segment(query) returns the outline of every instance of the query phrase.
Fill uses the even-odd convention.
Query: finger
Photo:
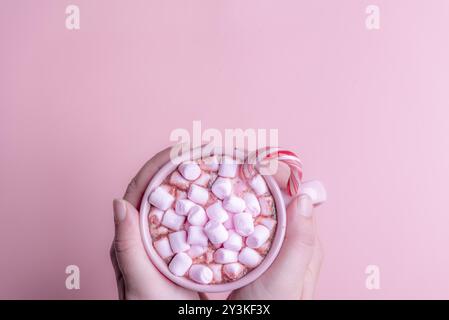
[[[144,193],[151,179],[154,175],[163,165],[169,161],[170,157],[170,151],[172,147],[168,147],[154,156],[153,158],[146,162],[129,184],[126,190],[124,197],[130,204],[136,208],[140,208],[140,204]]]
[[[123,276],[118,265],[116,254],[114,246],[114,242],[113,242],[110,249],[110,258],[113,266],[117,284],[118,296],[120,300],[123,300],[125,291],[124,285],[124,281]]]
[[[311,261],[305,275],[303,286],[302,299],[305,300],[309,300],[313,299],[315,290],[321,267],[323,258],[323,254],[321,242],[317,238],[315,243],[315,245]]]
[[[270,287],[273,291],[280,294],[275,298],[280,299],[285,298],[290,300],[292,295],[299,299],[302,295],[302,290],[304,278],[309,264],[312,258],[315,242],[315,228],[312,213],[313,208],[311,200],[306,194],[293,199],[287,209],[287,227],[286,234],[283,245],[278,256],[271,267],[262,277],[265,287]],[[284,297],[284,292],[289,295]]]
[[[162,281],[168,281],[161,276],[150,261],[143,246],[140,235],[138,213],[136,209],[129,203],[125,200],[115,199],[113,203],[115,227],[114,249],[118,267],[123,277],[126,290],[136,292],[141,287],[140,283],[151,283],[157,286]],[[131,289],[138,288],[135,290]]]

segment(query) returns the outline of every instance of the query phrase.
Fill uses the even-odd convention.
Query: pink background
[[[329,191],[329,202],[317,212],[319,228],[326,255],[316,298],[449,298],[449,256],[447,252],[449,217],[448,195],[449,165],[449,2],[444,0],[420,1],[400,0],[284,1],[142,1],[28,1],[6,0],[0,6],[0,298],[116,298],[115,284],[107,252],[113,235],[111,200],[121,195],[132,176],[149,157],[169,143],[169,133],[175,128],[191,128],[193,120],[201,120],[204,128],[279,128],[280,145],[300,152],[305,166],[305,179],[320,178]],[[65,6],[76,3],[81,8],[81,31],[70,31],[65,28]],[[381,12],[381,30],[369,32],[365,27],[365,6],[379,4]],[[81,268],[81,291],[65,289],[65,266],[75,264]],[[365,289],[365,267],[370,264],[380,265],[381,290]]]

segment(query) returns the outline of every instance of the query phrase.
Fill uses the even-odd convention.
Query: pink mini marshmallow
[[[229,157],[226,156],[222,158],[222,162],[219,169],[218,173],[221,177],[230,178],[234,178],[236,175],[238,166],[235,160]]]
[[[154,242],[154,246],[156,250],[163,260],[164,259],[165,259],[172,256],[173,254],[173,252],[170,246],[169,241],[167,237],[164,237]]]
[[[260,224],[264,225],[266,227],[271,231],[273,231],[276,225],[276,220],[268,217],[260,220]]]
[[[192,265],[192,260],[186,253],[182,252],[180,252],[174,256],[169,265],[169,269],[174,275],[179,276],[184,276]]]
[[[217,157],[218,156],[211,156],[201,160],[200,165],[200,166],[203,170],[210,171],[217,171],[219,168],[219,161]]]
[[[183,231],[174,232],[169,234],[169,239],[170,245],[174,253],[177,253],[186,251],[190,249],[190,245],[187,242],[187,232],[183,230]]]
[[[207,202],[209,198],[209,194],[208,190],[200,186],[193,184],[192,184],[189,189],[188,194],[188,198],[194,202],[201,205],[205,205]]]
[[[223,201],[223,208],[230,212],[234,213],[238,213],[243,211],[246,207],[245,201],[242,198],[232,195],[228,197],[226,197]]]
[[[191,245],[195,245],[206,246],[208,245],[208,238],[204,232],[202,227],[200,226],[190,226],[188,229],[188,234],[187,243]]]
[[[198,257],[202,255],[207,251],[207,247],[200,246],[196,245],[192,245],[188,251],[187,252],[188,255],[193,259]]]
[[[231,250],[223,248],[217,249],[214,255],[214,262],[224,264],[236,262],[238,261],[238,252],[236,251]]]
[[[221,200],[230,195],[232,191],[232,183],[230,179],[226,178],[218,177],[213,184],[211,190],[217,198],[221,199]]]
[[[208,221],[207,216],[205,211],[201,206],[195,205],[194,207],[190,209],[188,216],[188,221],[191,225],[198,226],[202,226]]]
[[[236,214],[230,213],[228,211],[228,220],[226,220],[223,224],[225,228],[229,230],[234,229],[233,216]]]
[[[222,265],[220,264],[210,264],[209,266],[213,273],[213,281],[216,283],[218,283],[222,281]]]
[[[189,271],[189,277],[194,281],[201,284],[209,284],[213,279],[213,274],[212,270],[208,267],[202,264],[195,264],[197,265],[192,265]]]
[[[251,248],[246,247],[241,250],[241,251],[238,256],[238,261],[244,265],[248,267],[253,268],[260,264],[261,260],[262,262],[262,258],[261,256],[258,252]]]
[[[149,219],[150,223],[157,226],[161,224],[164,213],[165,212],[155,207],[152,207],[149,214]]]
[[[254,227],[254,230],[252,234],[247,237],[246,241],[246,245],[251,248],[258,248],[262,246],[268,239],[270,236],[270,230],[266,227],[262,225],[258,225]]]
[[[251,213],[245,212],[241,212],[243,213],[236,214],[234,215],[233,220],[235,231],[242,236],[249,236],[254,230],[254,226],[253,219]]]
[[[227,240],[223,243],[223,247],[226,249],[232,250],[237,252],[240,251],[243,245],[242,235],[241,237],[239,234],[232,230],[229,230],[229,235],[228,240]]]
[[[310,180],[312,181],[303,182],[299,187],[299,193],[302,194],[306,194],[311,198],[312,202],[314,205],[318,205],[325,202],[327,198],[327,193],[323,185],[320,181],[316,180]]]
[[[209,219],[217,221],[221,223],[225,222],[229,219],[228,214],[224,208],[223,209],[222,202],[220,201],[216,201],[216,202],[209,206],[206,210],[207,215]]]
[[[224,226],[220,223],[219,222],[214,220],[211,220],[205,225],[204,230],[210,241],[214,244],[219,244],[225,242],[228,238],[228,232]]]
[[[178,171],[174,171],[171,175],[169,181],[170,184],[175,186],[180,189],[185,190],[187,190],[189,186],[189,181],[184,178]]]
[[[262,195],[268,192],[268,189],[266,183],[264,179],[261,175],[257,175],[252,179],[251,179],[250,183],[249,183],[251,187],[258,196]]]
[[[260,213],[261,209],[259,202],[259,201],[256,196],[252,193],[245,193],[243,197],[243,198],[245,202],[246,206],[248,212],[252,213],[253,217],[257,217]]]
[[[257,249],[258,252],[262,255],[266,255],[268,252],[271,246],[271,242],[270,241],[266,241],[263,245],[258,248]]]
[[[235,280],[239,278],[243,275],[244,269],[244,268],[241,264],[236,262],[237,263],[232,263],[224,265],[223,267],[223,271],[226,276],[231,280]]]
[[[185,179],[192,181],[197,179],[201,174],[201,170],[197,163],[191,161],[187,161],[182,163],[178,166],[178,170]]]
[[[180,230],[185,221],[185,217],[177,214],[175,212],[173,209],[168,209],[165,213],[162,220],[162,225],[173,230]]]
[[[175,210],[178,215],[187,216],[189,213],[190,209],[197,205],[196,204],[190,200],[186,199],[179,199],[181,200],[177,200],[175,204]]]
[[[199,185],[203,187],[207,187],[211,178],[211,175],[205,172],[203,172],[200,176],[199,178],[194,181],[194,184]]]
[[[150,204],[153,205],[161,210],[165,211],[171,207],[175,199],[174,198],[166,189],[162,187],[158,187],[151,193],[148,199]]]

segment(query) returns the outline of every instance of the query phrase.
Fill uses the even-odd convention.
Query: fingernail
[[[313,208],[312,199],[307,195],[306,194],[299,196],[297,199],[297,209],[300,215],[301,214],[303,216],[308,218],[312,216]]]
[[[114,199],[113,202],[114,219],[116,222],[120,222],[124,220],[126,216],[126,205],[124,201],[120,199]]]

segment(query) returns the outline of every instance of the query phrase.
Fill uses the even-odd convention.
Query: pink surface
[[[0,5],[0,298],[116,298],[113,270],[109,263],[108,248],[113,235],[112,198],[121,196],[129,180],[148,158],[168,143],[169,134],[173,128],[191,128],[192,120],[202,120],[204,128],[279,128],[280,144],[302,154],[305,179],[318,178],[325,183],[329,197],[327,204],[317,210],[319,230],[325,249],[325,258],[316,298],[449,298],[449,256],[446,248],[449,241],[449,206],[446,201],[449,177],[449,36],[449,1],[390,1],[231,1],[28,1],[6,0]],[[81,11],[81,30],[72,32],[65,28],[65,6],[74,2]],[[381,30],[369,32],[365,27],[365,6],[378,4],[381,11]],[[77,264],[81,271],[81,290],[65,289],[65,266]],[[381,271],[381,290],[365,289],[365,266],[377,264]]]

